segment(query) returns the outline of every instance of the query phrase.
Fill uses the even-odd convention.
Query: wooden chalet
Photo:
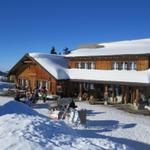
[[[137,105],[140,103],[148,101],[150,96],[150,55],[150,39],[142,39],[140,40],[122,41],[118,42],[102,43],[94,45],[88,46],[83,46],[73,51],[69,54],[64,56],[60,56],[44,54],[34,53],[27,54],[10,70],[9,75],[10,77],[13,76],[17,85],[21,86],[25,86],[26,84],[30,84],[31,88],[35,88],[37,86],[46,86],[50,93],[55,94],[60,91],[65,93],[65,95],[74,96],[78,96],[82,99],[84,99],[84,96],[94,90],[100,100],[104,98],[104,96],[108,96],[110,101],[114,102],[133,103]]]
[[[79,88],[82,96],[83,91],[87,91],[91,88],[92,89],[96,89],[98,92],[100,97],[104,97],[104,93],[107,93],[110,100],[113,102],[133,103],[136,104],[143,103],[149,99],[150,95],[150,70],[149,72],[150,64],[150,39],[142,39],[140,40],[122,41],[118,42],[104,43],[98,44],[95,46],[88,46],[82,47],[76,50],[71,52],[67,57],[69,58],[69,68],[71,69],[75,68],[79,69],[78,74],[84,74],[84,78],[79,75],[81,79],[74,77],[74,80],[70,80],[73,82],[80,83]],[[89,73],[88,71],[84,72],[82,71],[83,69],[91,71]],[[88,77],[92,75],[92,78]],[[96,71],[97,69],[97,73],[95,73]]]
[[[66,78],[67,80],[67,76],[63,69],[64,67],[66,68],[68,64],[64,57],[60,56],[44,54],[36,53],[30,53],[23,56],[23,58],[9,71],[8,75],[10,78],[10,80],[14,80],[17,86],[20,87],[22,88],[20,89],[25,89],[26,87],[30,87],[32,91],[36,87],[40,88],[44,86],[47,88],[48,92],[52,94],[56,94],[56,92],[65,92],[65,88],[63,86],[64,85],[63,83]],[[62,91],[62,87],[63,87],[63,91]]]

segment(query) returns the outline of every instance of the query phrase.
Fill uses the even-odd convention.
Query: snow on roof
[[[68,69],[68,73],[71,80],[76,80],[97,81],[102,82],[106,81],[111,82],[121,82],[134,83],[138,83],[149,84],[150,82],[150,70],[140,71],[131,71],[123,70],[125,71],[113,70],[97,70],[79,69]]]
[[[71,52],[71,53],[66,56],[67,57],[79,57],[96,56],[105,56],[122,55],[129,55],[146,54],[150,54],[150,38],[148,39],[131,40],[125,41],[112,42],[104,43],[97,44],[102,47],[98,48],[80,48]]]
[[[29,56],[33,58],[35,60],[51,74],[58,80],[65,79],[76,80],[97,81],[102,82],[106,81],[113,82],[119,82],[138,83],[149,84],[150,82],[150,70],[140,71],[135,71],[120,70],[122,71],[116,70],[98,70],[80,69],[67,69],[68,65],[68,61],[62,56],[54,55],[39,53],[29,53]]]
[[[53,55],[41,53],[29,53],[30,58],[31,57],[43,67],[51,74],[57,79],[59,80],[64,79],[68,79],[68,76],[66,72],[66,68],[68,67],[68,60],[63,57],[64,56],[57,55]]]
[[[60,80],[62,79],[78,80],[96,81],[101,82],[107,81],[114,82],[119,82],[138,83],[142,83],[146,84],[150,83],[150,70],[142,71],[134,71],[120,70],[122,71],[116,70],[98,70],[80,69],[67,69],[68,65],[68,61],[62,56],[54,55],[39,53],[29,53],[29,56],[33,58],[35,60],[51,74],[57,79]]]

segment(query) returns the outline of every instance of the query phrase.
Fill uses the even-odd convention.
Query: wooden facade
[[[52,93],[56,94],[56,86],[57,82],[55,78],[48,73],[42,68],[39,65],[35,64],[29,64],[17,77],[18,84],[19,84],[19,80],[24,79],[28,80],[30,81],[30,85],[33,90],[37,85],[37,81],[44,81],[48,83],[48,90],[51,94]]]
[[[150,88],[148,85],[144,85],[132,83],[131,84],[127,83],[110,83],[106,81],[106,82],[103,83],[101,82],[94,83],[96,88],[97,83],[98,84],[104,88],[97,88],[97,90],[101,93],[103,93],[103,98],[106,92],[107,94],[110,88],[111,90],[111,94],[109,94],[109,97],[113,103],[117,102],[118,100],[123,103],[131,103],[136,105],[137,106],[143,100],[148,100],[150,96],[149,92]],[[135,70],[140,71],[145,70],[150,68],[150,57],[147,55],[126,55],[122,56],[107,56],[93,57],[95,56],[89,57],[71,57],[69,63],[69,68],[77,68],[77,63],[81,63],[94,62],[95,66],[95,69],[104,70],[113,70],[112,65],[113,67],[113,62],[134,62],[136,63],[136,67]],[[79,94],[83,93],[84,90],[81,90],[81,88],[84,85],[85,81],[80,81],[79,88]],[[116,95],[116,88],[117,88],[120,87],[120,91],[121,91],[120,95]],[[91,83],[93,82],[89,82],[89,84]]]
[[[136,56],[134,55],[127,55],[123,56],[110,56],[104,57],[106,56],[102,57],[80,57],[70,58],[69,64],[69,68],[76,68],[76,64],[79,62],[95,62],[95,69],[106,70],[111,70],[112,68],[112,63],[115,62],[127,62],[132,61],[136,62],[137,68],[137,70],[145,70],[149,68],[150,68],[150,60],[149,56],[143,55]]]
[[[52,94],[56,94],[56,92],[58,81],[49,73],[41,66],[32,59],[25,56],[12,70],[10,74],[11,77],[12,75],[15,81],[16,85],[20,87],[23,81],[27,81],[31,89],[32,90],[38,86],[38,83],[43,82],[47,84],[48,85],[43,85],[48,87],[47,88],[48,92]]]

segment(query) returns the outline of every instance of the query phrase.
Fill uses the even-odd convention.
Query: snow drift
[[[0,97],[0,140],[1,150],[50,150],[67,150],[65,149],[74,150],[134,150],[134,149],[138,150],[142,149],[149,150],[149,117],[136,117],[115,109],[103,106],[97,105],[92,106],[88,104],[84,103],[80,103],[80,108],[84,108],[88,109],[87,113],[88,120],[86,128],[82,127],[73,127],[69,126],[63,121],[57,121],[51,120],[47,117],[41,114],[29,107],[22,103],[17,102],[13,101],[8,98]],[[40,106],[35,109],[42,109]]]
[[[37,149],[35,150],[44,149],[66,149],[62,147],[67,147],[67,145],[71,142],[70,137],[71,139],[75,138],[76,134],[74,133],[70,127],[69,127],[62,121],[57,122],[50,120],[46,117],[45,117],[24,104],[18,102],[12,101],[11,101],[0,107],[0,142],[1,148],[2,150],[6,149],[17,150],[15,149],[28,150],[32,149],[30,150]]]

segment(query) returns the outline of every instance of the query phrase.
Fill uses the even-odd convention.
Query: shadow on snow
[[[98,112],[91,110],[86,110],[86,115],[89,116],[94,116],[94,115],[106,113],[107,112]]]
[[[33,108],[38,109],[44,109],[42,108],[47,109],[48,109],[48,104],[46,103],[40,103],[42,104],[37,104],[33,105]]]
[[[23,131],[23,136],[30,141],[32,141],[38,143],[42,146],[46,146],[48,142],[49,143],[55,146],[60,148],[61,145],[68,145],[72,146],[72,141],[73,141],[79,138],[97,138],[100,140],[102,139],[113,142],[117,144],[123,145],[123,144],[129,147],[138,150],[144,149],[142,150],[148,150],[150,149],[150,145],[145,143],[140,142],[129,139],[110,136],[105,135],[101,134],[105,132],[110,132],[117,129],[121,129],[125,130],[131,128],[133,128],[137,125],[133,123],[129,124],[120,124],[118,120],[87,120],[87,127],[85,128],[73,129],[67,125],[62,121],[50,121],[48,118],[44,117],[39,117],[36,121],[36,118],[32,123],[28,125],[26,130]],[[13,101],[11,101],[0,107],[0,116],[7,114],[11,114],[15,113],[17,114],[34,115],[43,116],[38,113],[27,106],[24,105],[24,104]],[[87,110],[87,115],[92,115],[106,113],[104,112],[95,112],[91,110]],[[61,136],[64,135],[64,139],[64,140],[60,141],[59,137]],[[30,129],[30,126],[32,126],[34,130],[34,134]],[[44,103],[44,105],[40,105],[36,107],[46,107]],[[65,138],[68,134],[69,138]],[[99,147],[101,148],[100,144]],[[59,142],[56,141],[58,140]]]

